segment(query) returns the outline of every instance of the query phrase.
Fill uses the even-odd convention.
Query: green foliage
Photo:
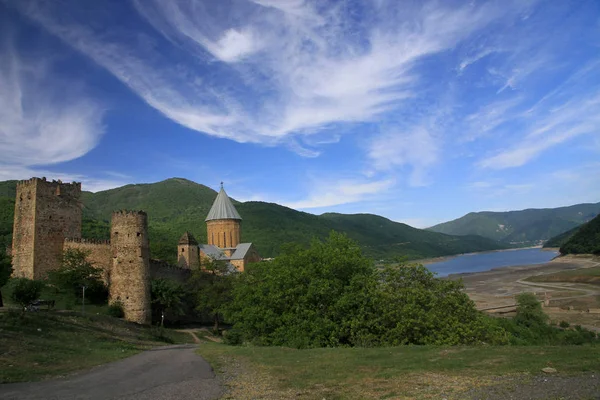
[[[518,211],[502,212],[484,212],[470,213],[455,220],[436,225],[428,229],[437,232],[455,235],[478,235],[507,244],[533,245],[542,240],[547,240],[572,229],[589,220],[600,213],[600,203],[594,204],[580,204],[567,207],[548,209],[530,209]]]
[[[560,321],[559,326],[560,327],[564,329],[568,328],[570,327],[570,323],[566,321],[562,320],[564,321]]]
[[[560,234],[551,238],[543,244],[543,248],[559,248],[565,244],[576,232],[580,229],[581,225],[579,225],[574,228]]]
[[[181,285],[171,279],[158,278],[151,281],[151,298],[153,319],[160,321],[160,325],[164,326],[164,315],[166,311],[174,315],[182,315],[183,311],[182,298],[184,297],[185,293]]]
[[[527,326],[546,325],[549,318],[543,311],[542,306],[540,302],[533,293],[525,292],[516,296],[517,306],[516,315],[514,319],[516,323]]]
[[[599,215],[579,228],[575,234],[559,249],[562,254],[593,254],[600,255],[600,215]]]
[[[108,290],[102,279],[102,269],[94,267],[92,263],[87,260],[88,252],[77,249],[68,249],[62,253],[61,265],[56,269],[48,272],[48,280],[59,292],[68,294],[77,298],[83,295],[82,287],[85,286],[85,298],[95,304],[101,304],[106,303],[108,296]]]
[[[21,306],[24,310],[29,304],[38,299],[43,288],[45,284],[41,281],[37,280],[32,280],[25,278],[14,278],[11,280],[12,292],[11,297],[13,301]]]
[[[287,252],[271,262],[255,264],[234,283],[232,300],[225,308],[226,319],[234,324],[235,342],[239,342],[238,335],[259,345],[277,345],[301,348],[345,346],[390,346],[402,344],[455,344],[488,341],[505,342],[503,330],[490,325],[476,310],[474,305],[462,291],[462,283],[438,279],[423,266],[407,266],[377,271],[370,260],[362,256],[360,248],[344,235],[332,232],[326,241],[314,240],[309,249],[290,246]]]
[[[122,302],[118,300],[110,304],[107,309],[107,314],[110,316],[117,318],[123,318],[124,316],[124,306]]]
[[[239,274],[235,271],[230,271],[227,263],[220,261],[211,259],[202,263],[202,268],[194,271],[187,283],[187,290],[194,295],[196,310],[202,313],[210,315],[214,324],[213,330],[218,334],[220,321],[220,315],[223,309],[231,299],[232,283],[237,279]]]
[[[5,285],[6,285],[12,273],[13,269],[12,270],[11,260],[9,256],[5,254],[4,250],[0,247],[0,289]],[[3,300],[1,290],[0,293],[0,307],[3,307]]]

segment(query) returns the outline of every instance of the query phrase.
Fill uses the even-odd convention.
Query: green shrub
[[[564,328],[564,329],[569,328],[570,324],[569,322],[563,320],[559,323],[559,327]]]
[[[44,282],[37,280],[32,280],[25,278],[13,278],[11,281],[12,290],[11,297],[13,301],[21,306],[25,311],[25,307],[29,306],[32,302],[38,299],[45,285]]]
[[[123,318],[124,316],[124,311],[123,304],[122,302],[117,300],[108,306],[107,313],[109,315],[116,318]]]
[[[244,340],[243,338],[243,334],[239,331],[235,329],[231,329],[227,331],[226,330],[223,336],[223,342],[227,344],[236,346],[239,345],[243,344]]]

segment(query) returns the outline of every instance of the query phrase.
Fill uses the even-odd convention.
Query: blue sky
[[[383,0],[345,1],[262,0],[163,0],[54,1],[0,0],[0,180],[41,176],[82,181],[84,190],[96,191],[132,183],[154,182],[177,175],[216,188],[223,180],[230,195],[238,199],[270,201],[310,212],[375,213],[422,228],[475,211],[549,207],[600,201],[600,3],[596,0],[439,1],[435,2]]]

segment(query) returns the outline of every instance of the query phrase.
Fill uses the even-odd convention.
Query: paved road
[[[193,345],[176,345],[162,347],[147,351],[123,360],[94,368],[87,372],[78,374],[62,379],[41,382],[8,384],[0,385],[0,398],[4,400],[13,399],[25,400],[36,399],[104,399],[137,400],[155,399],[160,400],[176,400],[197,399],[202,400],[217,399],[221,393],[219,383],[209,364],[194,352],[197,346]]]

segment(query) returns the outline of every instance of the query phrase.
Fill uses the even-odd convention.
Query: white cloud
[[[53,164],[75,159],[82,156],[95,147],[103,132],[102,117],[104,110],[97,102],[84,95],[74,86],[54,75],[49,64],[38,58],[34,64],[22,58],[6,39],[0,46],[0,129],[0,151],[2,158],[0,165],[20,165],[24,166]]]
[[[451,6],[440,3],[430,3],[417,7],[399,7],[391,0],[372,3],[364,16],[364,24],[358,24],[344,6],[325,7],[319,2],[258,0],[226,3],[218,8],[215,3],[189,0],[171,1],[135,1],[135,7],[157,32],[177,46],[168,53],[177,55],[177,61],[156,51],[152,37],[139,31],[133,32],[102,19],[104,13],[87,10],[83,19],[79,2],[71,2],[64,6],[79,10],[64,14],[55,4],[32,0],[17,3],[22,12],[108,70],[149,104],[177,123],[197,131],[242,142],[257,142],[267,144],[288,143],[286,136],[313,135],[333,123],[370,121],[398,108],[406,99],[414,95],[414,85],[420,81],[415,64],[424,57],[450,49],[490,22],[516,9],[495,2],[478,5]],[[316,151],[307,151],[299,144],[300,154],[314,155]]]
[[[311,193],[305,199],[291,202],[282,201],[279,203],[295,209],[307,209],[327,207],[358,202],[366,200],[370,198],[377,198],[394,186],[396,180],[390,178],[377,181],[353,180],[345,180],[326,182],[320,181],[311,189]]]
[[[581,135],[597,133],[600,125],[600,115],[597,111],[600,107],[600,92],[582,97],[563,104],[559,111],[551,108],[543,110],[534,114],[528,114],[530,125],[526,130],[527,134],[512,147],[502,150],[495,154],[479,161],[479,166],[486,168],[502,169],[522,166],[539,156],[543,152],[557,145]]]

